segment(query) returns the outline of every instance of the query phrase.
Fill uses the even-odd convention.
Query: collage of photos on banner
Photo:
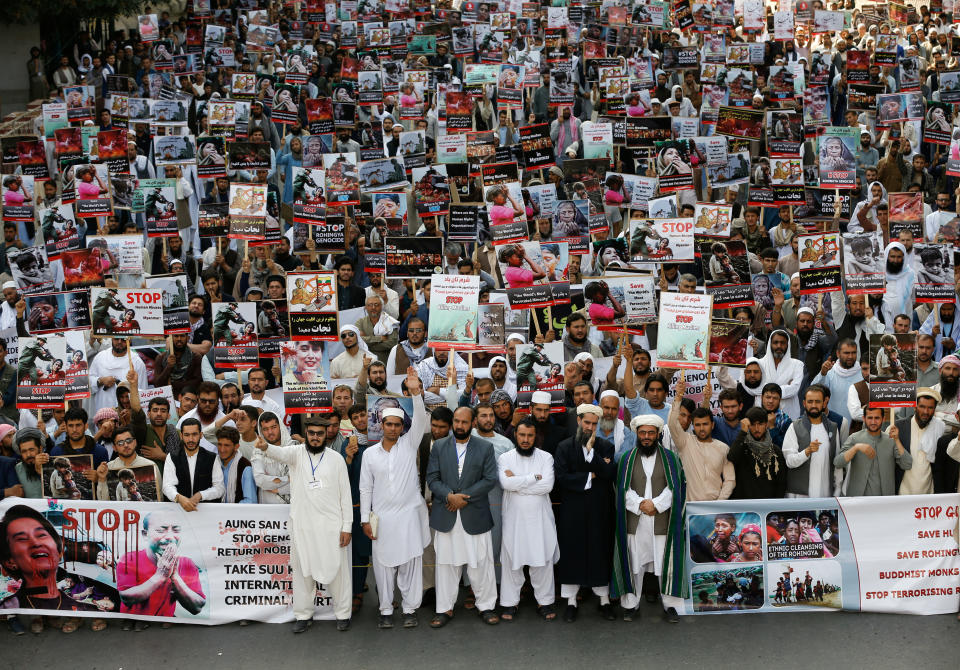
[[[842,575],[840,563],[836,559],[840,552],[838,509],[832,509],[769,512],[764,519],[756,512],[745,512],[691,515],[688,519],[690,558],[693,562],[690,579],[692,606],[695,613],[761,610],[765,608],[807,609],[812,608],[842,609]]]

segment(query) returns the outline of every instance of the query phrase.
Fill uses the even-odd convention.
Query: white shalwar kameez
[[[555,598],[554,565],[559,558],[559,550],[555,520],[549,496],[554,484],[554,457],[542,450],[536,448],[531,456],[523,456],[515,449],[501,455],[498,461],[498,478],[504,491],[502,512],[501,583],[500,606],[513,607],[519,603],[521,588],[524,582],[523,566],[528,566],[536,600],[540,606],[552,605]],[[506,476],[507,469],[514,475]]]
[[[663,556],[666,542],[666,535],[655,535],[655,516],[650,516],[640,511],[640,502],[650,498],[659,514],[672,508],[672,490],[666,486],[655,499],[652,492],[652,477],[657,455],[640,456],[640,462],[646,476],[645,490],[642,496],[632,489],[628,490],[625,497],[626,509],[634,514],[640,515],[635,534],[628,535],[628,547],[634,592],[623,594],[621,604],[624,609],[635,609],[639,604],[644,582],[644,573],[651,572],[660,578],[662,571]],[[683,599],[663,593],[661,597],[664,610],[674,608],[679,612],[683,612]]]
[[[434,531],[434,546],[436,558],[435,580],[436,584],[436,613],[444,613],[453,610],[457,597],[461,575],[464,566],[473,589],[477,609],[481,612],[493,609],[496,605],[497,591],[493,556],[492,531],[475,535],[468,534],[462,524],[460,511],[458,509],[454,527],[448,532]],[[457,442],[458,474],[461,476],[468,442]]]
[[[335,615],[338,620],[351,619],[352,600],[350,546],[340,548],[340,532],[351,533],[353,518],[350,482],[344,458],[333,449],[325,449],[319,454],[312,454],[301,443],[283,447],[269,445],[266,451],[267,457],[289,465],[291,498],[290,505],[291,563],[294,615],[297,620],[313,619],[315,610],[316,583],[327,586],[332,597]]]
[[[430,536],[426,504],[420,492],[417,459],[419,445],[427,424],[426,413],[421,395],[414,395],[413,400],[413,413],[411,427],[387,452],[380,442],[364,451],[359,485],[361,523],[369,523],[371,511],[378,517],[377,539],[372,541],[372,564],[380,600],[380,614],[389,616],[393,614],[393,599],[395,586],[399,586],[402,598],[402,610],[405,614],[414,612],[420,607],[423,588],[422,556],[424,548],[429,544]]]

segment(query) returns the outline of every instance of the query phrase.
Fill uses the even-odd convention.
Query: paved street
[[[596,600],[585,601],[576,624],[541,622],[529,601],[524,601],[518,622],[491,627],[483,625],[475,615],[458,608],[454,621],[440,631],[429,629],[429,610],[421,609],[419,629],[378,631],[372,591],[349,633],[336,633],[333,622],[315,622],[305,634],[294,636],[287,625],[181,626],[164,631],[156,624],[142,633],[120,631],[118,622],[98,635],[84,629],[66,637],[57,630],[15,638],[1,628],[3,667],[62,667],[66,658],[70,667],[118,669],[149,668],[280,668],[288,670],[303,668],[436,668],[442,670],[465,668],[628,668],[679,667],[705,668],[830,669],[840,668],[954,670],[960,667],[960,624],[954,615],[932,617],[825,613],[719,615],[684,618],[679,625],[670,625],[659,617],[659,607],[645,604],[642,619],[631,623],[602,621],[596,613]]]

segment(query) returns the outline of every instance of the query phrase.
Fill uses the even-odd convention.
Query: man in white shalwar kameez
[[[683,514],[683,510],[673,510],[676,494],[686,494],[673,488],[686,488],[679,456],[662,448],[660,435],[665,423],[657,415],[639,415],[630,422],[636,436],[636,446],[632,453],[626,454],[620,465],[617,478],[618,500],[622,499],[625,510],[625,548],[618,543],[614,579],[615,587],[622,579],[617,568],[621,565],[629,565],[629,576],[633,588],[615,589],[620,591],[624,620],[629,621],[638,616],[638,608],[643,589],[645,573],[653,573],[661,580],[662,604],[669,621],[676,622],[683,605],[681,594],[671,588],[670,577],[663,579],[665,565],[671,571],[671,556],[665,563],[664,556],[668,535],[676,530],[674,514]],[[620,563],[621,553],[625,549],[629,563]],[[643,472],[636,472],[638,464]],[[670,481],[677,482],[671,489]],[[679,578],[683,578],[681,567]]]
[[[408,370],[406,383],[413,400],[412,424],[407,434],[402,434],[404,423],[404,411],[397,408],[384,408],[381,418],[383,439],[364,452],[360,477],[360,517],[363,531],[372,541],[372,565],[380,601],[380,628],[393,628],[393,601],[395,586],[400,586],[404,627],[411,628],[418,624],[416,611],[421,605],[423,576],[422,559],[424,548],[429,544],[430,538],[426,504],[420,492],[417,458],[419,446],[428,422],[422,394],[422,385],[413,367]]]
[[[352,604],[350,545],[353,516],[350,483],[345,461],[336,450],[326,448],[326,425],[331,419],[312,417],[305,420],[306,445],[296,444],[283,447],[266,443],[261,437],[256,444],[257,448],[266,452],[267,457],[288,465],[290,480],[291,579],[293,584],[294,633],[304,632],[315,614],[316,583],[323,584],[331,595],[338,631],[349,630]]]
[[[547,621],[553,620],[556,616],[553,606],[555,598],[554,565],[559,558],[559,550],[555,520],[549,495],[554,485],[554,458],[547,452],[535,448],[536,425],[527,417],[516,426],[516,448],[501,455],[498,460],[498,477],[504,492],[502,503],[502,524],[503,531],[501,553],[502,570],[500,600],[502,620],[511,621],[515,618],[524,580],[523,568],[527,565],[538,606],[537,611]]]
[[[759,362],[762,371],[764,383],[777,383],[782,389],[781,407],[788,416],[793,420],[800,418],[801,412],[800,400],[798,395],[804,376],[804,369],[803,362],[792,357],[790,339],[786,330],[777,329],[772,332],[768,341],[766,352]]]

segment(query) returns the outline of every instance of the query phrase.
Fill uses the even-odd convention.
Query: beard
[[[807,409],[806,412],[807,416],[814,419],[818,418],[823,414],[822,410],[816,409]]]
[[[610,433],[616,426],[617,418],[607,419],[601,418],[598,425],[598,429],[606,433]]]
[[[322,442],[317,446],[312,445],[308,440],[306,447],[309,452],[313,454],[320,454],[325,450],[326,446],[325,441]]]
[[[470,430],[464,431],[458,431],[455,427],[452,431],[454,436],[457,441],[462,441],[467,440],[470,436]]]
[[[637,447],[642,455],[647,457],[651,456],[656,452],[657,448],[656,442],[646,445],[641,442],[637,442]]]
[[[923,420],[920,419],[918,415],[915,415],[916,423],[920,429],[924,429],[932,420],[932,416]]]
[[[779,361],[783,359],[787,351],[783,350],[772,349],[772,355],[775,360]]]
[[[528,448],[520,447],[522,446],[517,445],[516,450],[519,455],[523,457],[531,457],[535,450],[535,445]]]
[[[748,388],[755,389],[759,387],[762,381],[762,377],[755,381],[751,381],[745,378],[744,377],[743,385]]]
[[[941,376],[940,381],[940,390],[943,398],[953,398],[957,396],[958,390],[960,390],[960,378],[950,378],[948,379]]]
[[[581,338],[576,337],[572,332],[568,331],[567,335],[570,341],[575,342],[573,343],[581,344],[586,341],[587,337],[585,336]]]
[[[586,445],[593,433],[588,433],[584,431],[581,427],[578,427],[575,434],[575,443],[582,447]]]
[[[125,354],[127,350],[127,344],[125,340],[117,340],[119,341],[114,341],[111,345],[113,353],[116,354]]]
[[[890,274],[897,274],[901,272],[904,265],[904,261],[897,262],[893,262],[887,259],[886,266],[886,271]]]
[[[36,470],[35,461],[30,462],[24,462],[25,467],[23,469],[25,472],[27,479],[33,480],[35,481],[40,479],[40,474]]]
[[[369,386],[378,391],[383,391],[387,385],[385,377],[384,379],[376,382],[369,378],[368,382]]]

